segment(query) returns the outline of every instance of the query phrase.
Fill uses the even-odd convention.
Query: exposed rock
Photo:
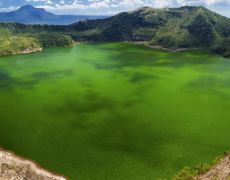
[[[66,180],[66,178],[62,176],[56,175],[47,171],[43,169],[38,165],[32,161],[21,158],[10,152],[0,149],[0,180],[48,180]]]
[[[221,159],[219,163],[212,168],[206,173],[202,175],[198,176],[198,180],[230,180],[230,152],[225,158]]]
[[[41,52],[42,50],[42,48],[33,48],[31,49],[26,49],[12,54],[15,54],[13,55],[20,54],[29,54],[37,52]]]

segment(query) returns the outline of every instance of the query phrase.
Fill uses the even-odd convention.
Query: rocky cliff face
[[[33,162],[22,158],[17,156],[14,154],[0,149],[0,179],[3,180],[23,180],[27,179],[32,180],[66,180],[66,178],[64,177],[53,174],[43,169]]]

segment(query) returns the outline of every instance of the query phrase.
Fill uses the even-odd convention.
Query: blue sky
[[[141,7],[142,6],[150,6],[155,8],[172,7],[182,6],[187,4],[192,5],[202,5],[219,13],[226,16],[230,17],[230,0],[0,0],[0,11],[10,11],[15,10],[24,5],[30,4],[36,7],[44,8],[47,10],[57,14],[102,14],[100,15],[109,14],[115,14],[122,11],[126,11]]]

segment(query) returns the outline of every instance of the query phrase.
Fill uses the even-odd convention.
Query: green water
[[[192,52],[170,53],[122,43],[108,43],[106,44],[85,44],[77,45],[73,48],[53,49],[48,49],[40,53],[0,58],[0,146],[13,151],[18,154],[36,161],[47,169],[63,174],[74,180],[153,180],[159,178],[169,178],[180,169],[185,166],[191,166],[203,162],[209,162],[217,156],[230,148],[230,60],[205,52],[196,51]]]

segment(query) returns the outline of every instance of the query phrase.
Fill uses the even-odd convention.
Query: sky
[[[4,12],[8,11],[12,11],[17,9],[21,6],[30,4],[35,7],[44,8],[48,11],[52,12],[56,14],[77,14],[100,15],[112,15],[116,14],[120,12],[133,10],[140,7],[145,6],[150,6],[154,8],[175,7],[186,5],[196,5],[194,6],[200,5],[204,6],[225,16],[230,17],[230,0],[0,0],[0,11]]]

